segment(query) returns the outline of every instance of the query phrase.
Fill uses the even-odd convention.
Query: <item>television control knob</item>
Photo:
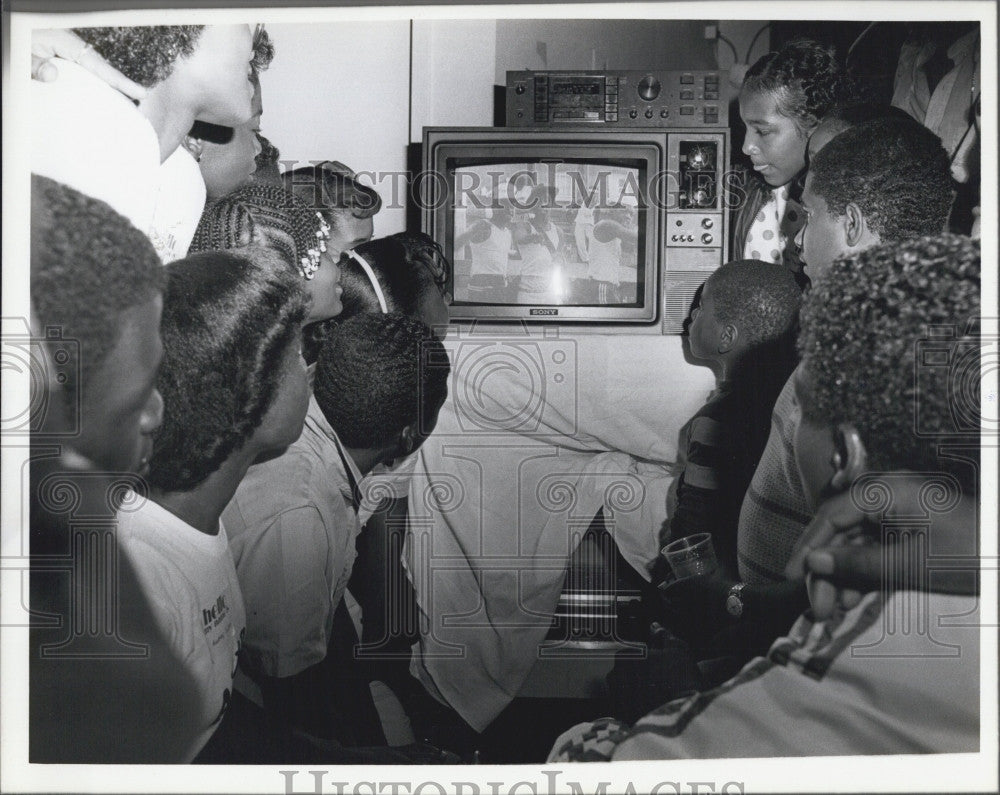
[[[701,237],[702,244],[708,245],[713,242],[713,235],[708,233],[704,233]]]
[[[646,110],[644,116],[648,119],[652,119],[654,114],[653,115],[653,111],[651,108]]]
[[[631,109],[629,112],[629,117],[632,119],[636,119],[638,115],[638,113],[636,109]]]
[[[637,85],[637,91],[639,96],[643,99],[650,102],[654,101],[659,96],[661,89],[660,81],[651,75],[648,75],[641,79]]]
[[[522,82],[515,85],[515,93],[520,95],[525,93],[525,86]]]
[[[669,115],[669,109],[667,108],[662,108],[660,112],[660,117],[663,118],[667,118]]]
[[[671,241],[673,242],[677,242],[678,238],[679,237],[675,234],[673,235],[671,235]]]
[[[686,240],[687,238],[687,242],[692,242],[694,241],[694,237],[692,234],[688,234]]]
[[[707,217],[702,219],[701,225],[706,229],[711,229],[714,225],[713,219]]]

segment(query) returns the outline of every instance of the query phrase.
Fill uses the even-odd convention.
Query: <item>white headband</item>
[[[382,289],[373,270],[367,261],[354,250],[350,250],[348,253],[361,267],[367,275],[371,283],[379,303],[382,313],[387,314],[388,312],[387,303]]]

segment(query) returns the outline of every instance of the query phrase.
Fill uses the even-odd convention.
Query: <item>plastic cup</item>
[[[711,535],[707,533],[700,533],[674,540],[662,548],[660,553],[669,565],[675,581],[694,576],[713,574],[718,570],[718,566]]]

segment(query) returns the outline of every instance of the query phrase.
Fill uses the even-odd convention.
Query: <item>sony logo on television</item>
[[[553,308],[533,308],[528,311],[531,316],[557,316],[560,310]]]

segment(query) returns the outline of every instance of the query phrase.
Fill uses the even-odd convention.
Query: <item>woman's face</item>
[[[338,264],[339,254],[334,256],[328,241],[326,252],[321,255],[320,266],[311,280],[305,280],[305,286],[312,299],[310,309],[305,324],[331,318],[339,314],[343,309],[341,298],[343,290],[340,284],[340,278],[341,272]]]
[[[789,183],[805,169],[808,135],[800,130],[792,119],[779,113],[776,96],[770,92],[751,92],[740,96],[740,115],[747,129],[742,151],[752,159],[754,169],[770,186],[779,187]]]
[[[251,105],[254,88],[251,82],[250,62],[253,56],[252,35],[248,25],[207,25],[199,37],[195,50],[190,57],[180,59],[171,77],[188,98],[195,111],[197,120],[232,127],[248,122],[252,114]]]
[[[206,185],[208,200],[214,200],[225,196],[247,183],[256,170],[256,157],[260,151],[260,144],[257,135],[259,131],[262,109],[260,97],[259,83],[257,83],[252,105],[253,114],[248,122],[235,126],[232,139],[227,144],[217,144],[204,141],[199,167]]]

